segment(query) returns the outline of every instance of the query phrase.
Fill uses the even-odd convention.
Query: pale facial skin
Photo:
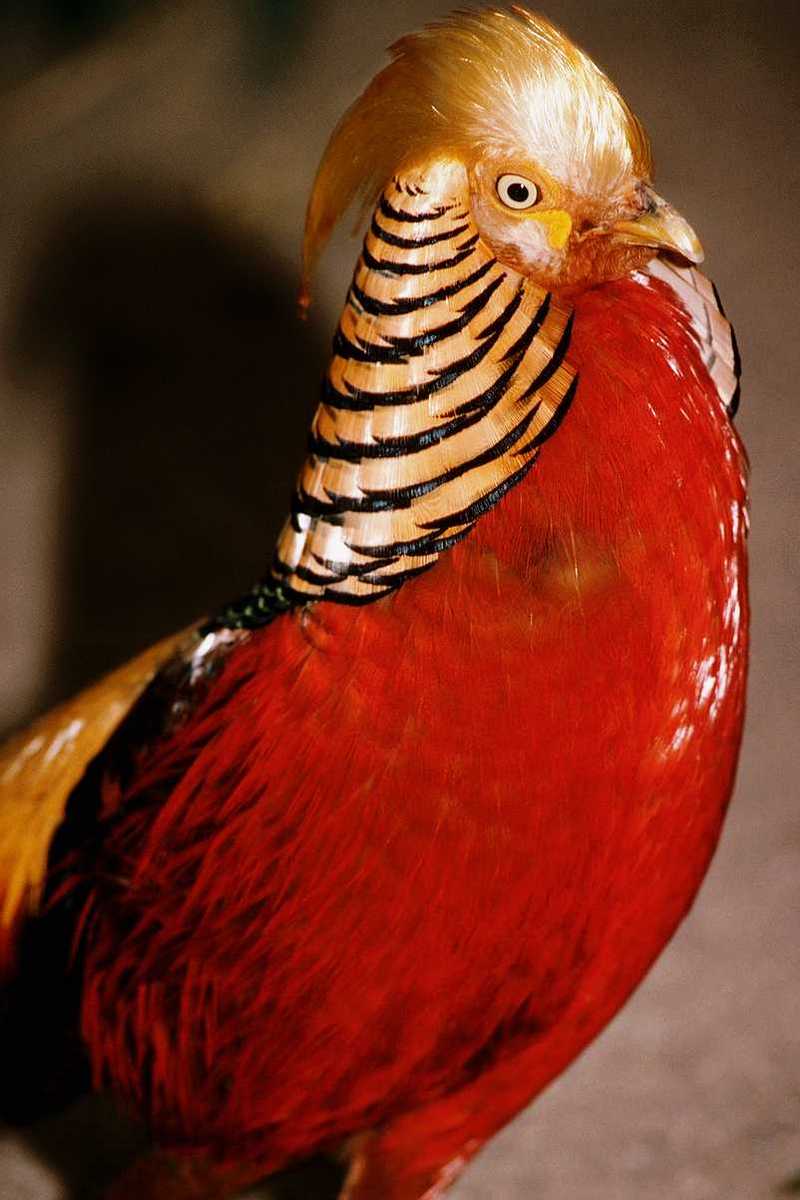
[[[624,172],[604,194],[557,180],[533,160],[519,157],[494,156],[474,162],[469,172],[472,207],[478,226],[499,259],[552,290],[565,291],[619,277],[647,263],[658,250],[665,250],[692,264],[703,261],[702,246],[688,223],[652,189],[649,181]]]

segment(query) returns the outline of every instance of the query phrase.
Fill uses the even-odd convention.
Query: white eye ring
[[[496,186],[496,191],[500,200],[506,207],[516,210],[526,210],[537,204],[541,197],[541,192],[538,186],[531,180],[516,174],[504,174],[497,179]]]

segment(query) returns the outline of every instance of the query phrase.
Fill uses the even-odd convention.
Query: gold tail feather
[[[0,749],[0,970],[13,956],[14,929],[37,908],[44,885],[49,850],[54,833],[64,817],[69,797],[84,773],[163,664],[175,653],[188,632],[184,630],[159,642],[10,738]]]

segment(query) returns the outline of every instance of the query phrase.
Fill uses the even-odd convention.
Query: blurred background
[[[381,62],[389,41],[450,7],[427,0],[194,0],[168,4],[130,0],[4,0],[0,19],[0,727],[10,727],[237,592],[263,571],[284,512],[332,331],[358,247],[342,234],[326,258],[308,323],[297,321],[294,307],[304,206],[317,161],[334,122]],[[798,5],[758,0],[549,1],[545,8],[614,78],[652,135],[660,190],[694,223],[739,338],[745,368],[740,426],[752,459],[754,647],[748,724],[737,793],[719,854],[695,910],[634,1000],[582,1059],[483,1153],[452,1193],[454,1200],[665,1200],[758,1200],[800,1193],[800,860],[797,581],[800,340],[797,333],[800,82]],[[91,1196],[137,1145],[141,1134],[96,1100],[23,1133],[0,1130],[0,1200],[77,1200]],[[325,1187],[307,1181],[291,1194],[321,1198]]]

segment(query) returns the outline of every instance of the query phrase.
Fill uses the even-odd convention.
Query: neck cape
[[[288,520],[279,537],[269,577],[246,597],[228,608],[215,624],[244,627],[262,624],[284,609],[320,599],[359,604],[385,596],[413,576],[433,566],[440,554],[469,534],[478,519],[530,471],[543,441],[557,429],[578,383],[566,360],[571,330],[570,309],[516,271],[499,263],[483,242],[470,214],[466,175],[461,165],[447,163],[393,180],[383,192],[371,222],[333,342],[333,351]]]

